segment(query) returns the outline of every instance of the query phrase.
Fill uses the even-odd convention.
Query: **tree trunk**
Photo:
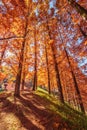
[[[64,103],[64,99],[63,94],[61,82],[59,71],[58,65],[57,62],[55,53],[54,48],[54,47],[51,43],[51,47],[53,56],[54,64],[56,75],[57,84],[59,93],[60,100],[63,104]],[[47,27],[50,40],[52,40],[49,27],[48,23],[48,19],[47,22]]]
[[[55,68],[56,74],[57,84],[59,92],[60,97],[60,101],[63,103],[64,103],[64,99],[63,94],[61,82],[59,71],[58,65],[56,60],[56,56],[55,55],[53,46],[50,48],[52,48],[53,56]]]
[[[0,67],[2,62],[6,49],[7,45],[6,44],[2,52],[0,60]]]
[[[87,35],[82,29],[80,25],[78,24],[79,29],[84,37],[85,39],[87,36]]]
[[[72,67],[71,62],[70,62],[68,54],[66,49],[64,45],[64,49],[68,62],[71,72],[74,83],[74,86],[79,100],[80,107],[82,112],[85,113],[84,105],[83,104],[80,92],[79,87],[77,83],[77,81],[74,73]],[[59,29],[59,26],[58,28],[58,32],[60,36],[62,43],[63,44],[64,43],[63,40],[61,33]]]
[[[79,28],[80,31],[84,37],[85,39],[87,36],[86,32],[84,32],[79,24],[77,24]],[[72,18],[71,13],[68,11],[67,12],[70,16],[72,20]]]
[[[34,74],[34,78],[33,89],[35,91],[37,88],[37,48],[36,35],[36,27],[35,25],[34,36],[35,42],[34,40],[35,44],[35,63],[34,70],[35,68],[34,72],[35,70]]]
[[[21,81],[22,67],[24,55],[25,41],[26,43],[25,37],[24,40],[22,44],[21,53],[19,63],[18,70],[16,78],[15,91],[14,95],[16,96],[20,96],[20,87]],[[27,31],[27,28],[26,29]],[[26,35],[25,36],[26,38]]]
[[[22,75],[22,84],[21,89],[24,90],[25,80],[26,74],[25,70],[26,64],[26,56],[24,55],[23,62]],[[27,43],[24,51],[24,53],[25,55],[25,53],[27,50],[26,51],[27,45]]]
[[[80,13],[87,21],[87,10],[80,5],[76,2],[74,1],[76,0],[68,0],[69,4],[74,8],[76,8],[77,12]]]
[[[28,19],[29,13],[26,17],[26,22],[25,29],[24,38],[22,44],[21,50],[19,63],[18,70],[17,74],[16,79],[15,89],[14,96],[20,96],[20,90],[21,78],[23,65],[24,56],[24,52],[26,44],[27,28],[28,28]]]
[[[30,10],[32,6],[31,7],[31,3],[29,3],[31,1],[28,1],[28,5],[26,6],[28,6],[27,9],[27,13],[25,17],[26,19],[25,26],[25,30],[24,34],[23,39],[21,50],[19,63],[17,77],[16,75],[16,80],[15,89],[14,96],[20,96],[20,89],[21,79],[22,71],[24,56],[24,51],[26,44],[26,38],[28,31],[28,18],[30,14]]]
[[[25,72],[23,72],[22,83],[21,89],[24,90],[25,80]]]
[[[66,56],[71,70],[72,78],[73,76],[74,86],[79,100],[80,107],[82,112],[85,113],[84,104],[83,106],[82,98],[80,93],[79,86],[78,86],[76,78],[72,68],[71,62],[70,62],[68,54],[66,48],[63,50],[65,50]]]
[[[48,78],[48,85],[49,95],[51,93],[50,80],[50,76],[49,69],[48,60],[48,56],[46,44],[45,43],[45,47],[46,59],[47,68]]]

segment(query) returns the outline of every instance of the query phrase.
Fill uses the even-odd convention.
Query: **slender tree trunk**
[[[26,44],[26,39],[28,26],[28,21],[29,13],[29,9],[28,7],[28,12],[26,16],[25,30],[23,38],[24,38],[22,44],[20,56],[19,63],[18,70],[16,78],[15,89],[14,96],[20,96],[20,90],[21,78],[23,65],[24,56],[24,52]]]
[[[60,98],[60,100],[63,104],[64,102],[63,92],[62,88],[60,76],[59,71],[58,65],[56,59],[56,57],[54,52],[54,48],[52,47],[51,46],[52,49],[54,62],[56,74],[57,84],[59,92]]]
[[[27,3],[27,13],[25,17],[26,18],[25,25],[25,31],[23,36],[23,40],[21,50],[19,62],[18,68],[18,72],[16,78],[15,89],[14,96],[20,96],[20,89],[21,79],[23,64],[24,56],[24,52],[26,44],[26,38],[28,31],[28,24],[30,13],[31,8],[32,10],[32,1],[30,1],[28,0]]]
[[[21,85],[22,90],[24,90],[25,80],[25,70],[24,70],[23,74],[22,77],[23,75],[22,80],[22,87]]]
[[[72,68],[71,62],[70,62],[68,54],[66,49],[64,45],[64,49],[68,62],[71,72],[74,83],[74,86],[79,100],[80,107],[82,112],[85,113],[84,104],[83,106],[82,98],[80,93],[79,86],[78,86],[76,78]],[[59,29],[59,26],[58,28],[58,32],[60,36],[62,43],[64,43],[63,40],[61,33]]]
[[[60,101],[63,103],[64,103],[64,99],[63,94],[62,86],[60,77],[59,70],[57,62],[55,52],[54,47],[51,43],[51,46],[53,57],[55,70],[56,74],[57,84],[59,92]],[[49,27],[48,22],[48,18],[47,21],[47,28],[50,40],[52,40]]]
[[[76,9],[78,13],[80,13],[87,21],[87,10],[80,5],[74,0],[68,0],[69,4],[74,8]]]
[[[82,29],[80,25],[78,24],[79,29],[82,34],[84,37],[85,39],[87,36],[87,35]]]
[[[21,89],[24,90],[25,83],[26,73],[26,67],[28,69],[26,65],[27,63],[26,64],[27,58],[26,59],[27,54],[26,56],[28,49],[27,51],[28,46],[27,42],[24,50],[24,53],[23,63],[22,74],[22,84]]]
[[[79,28],[80,31],[84,37],[85,39],[87,36],[87,34],[84,32],[79,24],[77,24]],[[70,12],[66,10],[69,15],[70,15],[71,19],[72,19],[71,13]]]
[[[82,98],[80,93],[79,86],[78,86],[76,78],[72,68],[71,62],[70,62],[68,54],[66,49],[64,49],[65,51],[68,62],[69,66],[70,66],[71,72],[73,78],[74,84],[75,89],[79,100],[80,107],[82,112],[85,113],[84,104],[83,106]]]
[[[34,72],[35,70],[34,77],[33,90],[35,91],[37,88],[37,48],[36,35],[36,26],[35,24],[34,36],[35,42],[34,40],[35,44],[35,63],[34,70],[35,68]]]
[[[0,67],[2,62],[6,49],[7,45],[6,44],[2,52],[0,60]]]
[[[1,55],[0,62],[0,67],[3,59],[3,58],[5,51],[6,50],[4,50]]]
[[[24,52],[23,64],[22,73],[22,84],[21,89],[24,90],[25,80],[26,74],[25,70],[26,64],[26,57],[25,53],[27,52],[26,47],[27,49],[27,44],[26,44]]]
[[[45,43],[45,47],[46,59],[47,68],[48,78],[48,85],[49,95],[51,92],[51,88],[50,85],[51,87],[50,82],[50,75],[49,71],[49,67],[48,63],[49,65],[48,60],[48,58],[47,47]]]
[[[24,40],[22,44],[21,53],[19,63],[18,70],[16,78],[15,91],[14,95],[16,96],[20,96],[20,89],[21,79],[22,69],[23,65],[22,67],[24,54],[25,43],[26,41],[24,37]],[[26,29],[25,33],[27,31],[27,27]],[[26,35],[25,36],[26,38]]]

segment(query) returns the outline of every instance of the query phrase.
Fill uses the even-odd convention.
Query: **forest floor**
[[[13,96],[13,92],[0,92],[0,130],[87,130],[87,117],[83,114],[77,111],[72,109],[69,105],[59,103],[53,96],[49,96],[47,92],[46,91],[39,88],[38,91],[34,92],[30,91],[21,91],[21,96],[18,98],[17,98]]]

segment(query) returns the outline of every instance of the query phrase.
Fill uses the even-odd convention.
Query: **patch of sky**
[[[9,56],[13,56],[15,54],[12,53],[8,50],[7,49],[5,56],[7,59]]]
[[[28,68],[29,72],[30,72],[34,71],[34,67],[30,67]]]
[[[40,15],[39,14],[39,11],[37,7],[34,12],[35,12],[36,16]]]
[[[0,0],[0,6],[3,5],[4,5],[2,1],[3,0]]]
[[[67,35],[70,40],[73,39],[75,38],[73,37],[77,34],[71,34],[71,33]]]
[[[54,13],[53,17],[57,15],[58,10],[55,5],[56,5],[56,0],[51,0],[49,3],[49,7],[48,14],[52,13],[51,12],[52,7],[54,9]]]
[[[68,29],[69,32],[71,30],[71,26],[69,26]]]
[[[68,48],[67,51],[69,55],[70,56],[74,58],[75,58],[75,55],[72,53],[71,52]]]
[[[79,68],[80,67],[84,65],[87,64],[87,57],[82,57],[79,61],[78,66],[79,64]]]
[[[79,61],[78,66],[82,72],[83,74],[87,76],[87,57],[81,57],[83,58],[79,58]]]
[[[43,51],[41,49],[40,51],[40,56],[44,55],[43,54]]]
[[[76,45],[80,45],[82,43],[83,39],[82,37],[79,37],[76,42]]]
[[[30,47],[33,47],[34,45],[34,43],[32,43],[31,42]]]
[[[7,63],[6,62],[2,62],[2,66],[6,66]]]
[[[56,0],[51,0],[49,3],[50,8],[55,8]]]
[[[0,8],[0,13],[5,14],[7,13],[7,9],[3,6],[5,5],[0,5],[1,7],[0,6],[1,10]]]
[[[74,59],[76,59],[78,62],[78,66],[82,72],[83,74],[87,76],[87,57],[77,57],[75,54],[71,53],[72,52],[67,49],[68,54]]]
[[[83,74],[87,76],[87,67],[86,65],[85,69],[81,68]]]
[[[54,8],[54,4],[53,1],[50,1],[49,4],[50,8]]]
[[[66,46],[71,47],[71,46],[70,42],[67,42]]]
[[[38,0],[32,0],[32,2],[38,2]]]
[[[49,8],[48,13],[49,14],[51,14],[51,10]]]

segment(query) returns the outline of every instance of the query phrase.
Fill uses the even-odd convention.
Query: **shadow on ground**
[[[55,104],[57,103],[53,102],[54,98],[51,96],[48,97],[50,98],[46,98],[46,94],[44,92],[40,92],[41,95],[36,94],[38,93],[28,92],[24,91],[19,98],[16,98],[11,95],[10,97],[6,98],[1,101],[0,110],[1,114],[1,118],[6,125],[6,123],[5,116],[7,116],[9,112],[11,115],[11,113],[20,121],[20,125],[18,124],[19,125],[17,129],[16,128],[13,130],[21,130],[19,129],[26,130],[76,130],[74,129],[83,130],[81,129],[86,130],[87,126],[87,124],[84,122],[87,121],[87,117],[83,114],[77,111],[72,109],[71,107],[66,104]],[[7,130],[11,130],[12,129],[8,129],[8,124],[7,125]],[[10,127],[11,127],[11,123],[10,122]],[[4,117],[3,115],[4,112]],[[16,122],[15,119],[14,121]]]

